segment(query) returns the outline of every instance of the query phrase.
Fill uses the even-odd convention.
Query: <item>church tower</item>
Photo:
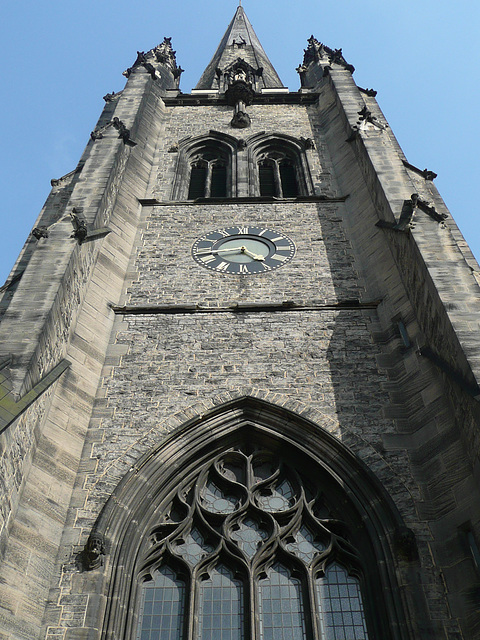
[[[399,640],[480,638],[479,350],[480,270],[434,185],[435,174],[407,161],[375,99],[375,91],[357,86],[343,53],[310,37],[299,69],[300,90],[285,89],[240,5],[209,65],[190,94],[179,91],[181,71],[170,37],[148,52],[138,52],[122,92],[105,95],[105,107],[75,170],[56,181],[0,297],[0,416],[2,500],[0,504],[0,640]]]

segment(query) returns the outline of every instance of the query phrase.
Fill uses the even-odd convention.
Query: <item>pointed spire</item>
[[[223,37],[211,61],[205,70],[195,90],[216,89],[224,90],[220,81],[220,75],[237,61],[241,59],[255,71],[257,75],[256,87],[257,91],[263,88],[284,88],[278,75],[263,49],[253,28],[245,13],[240,0],[238,8]]]

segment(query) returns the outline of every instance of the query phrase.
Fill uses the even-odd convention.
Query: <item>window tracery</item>
[[[293,466],[270,452],[259,449],[249,453],[241,448],[225,452],[199,470],[177,489],[158,524],[152,528],[138,571],[140,599],[137,640],[179,640],[185,638],[199,640],[240,640],[257,637],[263,640],[327,640],[364,639],[368,638],[362,595],[363,572],[357,552],[350,540],[347,525],[332,516],[327,497],[321,487],[316,487]]]

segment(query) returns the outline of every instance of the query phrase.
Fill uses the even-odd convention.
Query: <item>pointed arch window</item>
[[[300,196],[299,181],[299,171],[296,160],[292,154],[284,151],[278,151],[276,150],[263,153],[258,160],[258,177],[260,196],[272,196],[280,198],[285,198]]]
[[[227,169],[225,160],[210,153],[204,153],[195,157],[191,163],[188,199],[194,199],[202,197],[227,197]]]
[[[349,538],[348,526],[336,517],[324,487],[316,486],[294,466],[268,451],[237,448],[223,453],[197,470],[171,495],[163,515],[152,527],[137,570],[138,619],[135,640],[265,640],[366,640],[368,636],[364,598],[365,581],[361,557]]]

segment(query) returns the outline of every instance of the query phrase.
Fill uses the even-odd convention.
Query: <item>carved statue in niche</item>
[[[262,76],[263,72],[263,68],[255,69],[241,58],[237,58],[235,62],[224,70],[216,69],[217,80],[221,89],[221,81],[223,75],[223,85],[225,89],[225,96],[229,105],[234,106],[235,112],[230,124],[233,128],[245,128],[250,126],[251,121],[246,109],[247,105],[252,104],[255,93],[256,78]]]

